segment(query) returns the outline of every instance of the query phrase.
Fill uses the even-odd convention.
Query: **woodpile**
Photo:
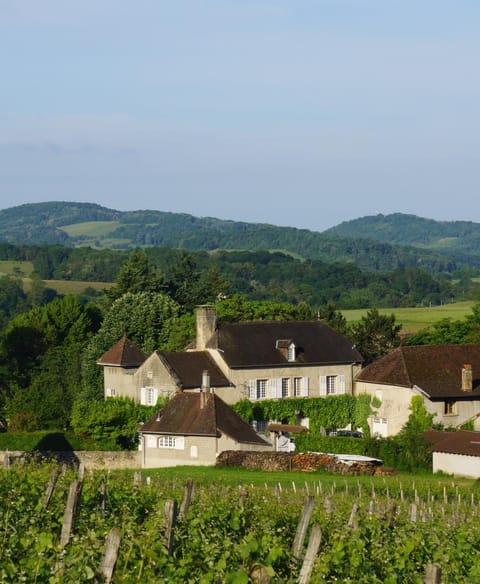
[[[370,475],[395,474],[394,469],[385,469],[378,461],[368,460],[343,462],[333,454],[315,453],[305,453],[299,454],[278,452],[224,451],[217,457],[216,467],[237,467],[269,471],[291,471],[312,472],[322,469],[333,473],[345,475],[355,475],[366,474]]]

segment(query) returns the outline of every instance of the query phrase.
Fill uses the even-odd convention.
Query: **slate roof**
[[[98,359],[97,364],[103,365],[118,366],[126,368],[139,366],[146,360],[147,356],[124,335],[122,338]]]
[[[356,377],[356,381],[362,381],[392,385],[410,388],[417,386],[433,399],[457,398],[474,399],[480,399],[480,345],[442,345],[420,346],[402,346],[364,368]],[[473,388],[471,392],[462,391],[461,387],[462,377],[462,367],[467,364],[472,365],[473,373]]]
[[[452,432],[436,432],[436,436],[432,433],[433,431],[425,433],[425,438],[433,445],[429,448],[433,452],[437,452],[473,456],[480,456],[480,432],[462,430]]]
[[[189,389],[200,388],[202,380],[202,375],[203,371],[208,371],[210,379],[210,383],[211,387],[228,387],[232,384],[222,372],[208,352],[206,351],[184,352],[168,352],[156,351],[159,357],[170,372],[176,379],[179,387],[183,389]]]
[[[171,399],[163,408],[141,427],[141,433],[150,433],[174,435],[218,436],[221,432],[239,443],[257,444],[266,446],[270,444],[256,433],[252,427],[247,423],[217,395],[213,393],[203,394],[199,392],[193,393],[182,392],[174,395]],[[201,407],[202,399],[205,399],[205,405]]]
[[[227,365],[231,368],[265,367],[309,365],[360,363],[364,360],[358,351],[352,347],[352,342],[321,321],[261,321],[261,322],[227,324],[220,325],[215,334],[207,344],[207,348],[217,348],[222,352]],[[287,360],[285,352],[278,347],[278,341],[288,340],[294,343],[296,348],[296,360],[291,362]]]

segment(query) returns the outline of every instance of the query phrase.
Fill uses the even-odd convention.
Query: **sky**
[[[363,216],[401,212],[439,220],[467,220],[480,222],[480,1],[467,0],[134,0],[0,0],[0,208],[53,200],[97,203],[120,211],[148,209],[320,230]]]

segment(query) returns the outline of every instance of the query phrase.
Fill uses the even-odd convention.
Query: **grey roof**
[[[228,379],[222,372],[210,355],[207,351],[177,352],[171,352],[157,351],[157,354],[164,364],[175,377],[179,385],[183,389],[191,389],[200,388],[202,380],[202,372],[208,371],[210,379],[210,385],[215,388],[222,387],[228,387],[232,385]]]
[[[348,338],[340,334],[321,321],[261,321],[261,322],[226,324],[220,325],[216,332],[207,344],[207,348],[218,348],[223,354],[225,360],[229,367],[234,368],[278,366],[316,365],[327,364],[345,364],[362,362],[363,358]],[[286,339],[294,343],[296,350],[296,360],[289,363],[285,352],[282,348]]]

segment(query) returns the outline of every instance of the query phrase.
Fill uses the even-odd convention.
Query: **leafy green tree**
[[[327,303],[327,305],[321,308],[319,312],[321,320],[323,321],[334,329],[341,334],[346,334],[348,329],[346,319],[340,311],[338,311],[333,303]]]
[[[164,287],[164,279],[150,263],[149,258],[143,250],[138,249],[131,252],[127,261],[123,264],[117,277],[114,286],[107,291],[107,295],[112,299],[116,299],[127,293],[158,292]]]
[[[423,400],[422,396],[414,396],[411,401],[410,408],[411,412],[407,421],[395,439],[399,447],[399,456],[398,467],[402,470],[414,471],[418,469],[431,468],[431,454],[428,449],[430,444],[424,439],[423,434],[432,427],[434,414],[430,414],[426,409]]]
[[[142,406],[127,398],[110,398],[105,401],[100,401],[77,400],[74,405],[71,420],[72,427],[75,433],[92,441],[93,445],[106,450],[134,449],[138,441],[138,430],[141,423],[149,419],[161,404],[152,407]]]
[[[399,333],[401,329],[401,325],[396,324],[395,317],[392,313],[390,316],[380,314],[377,309],[371,309],[361,319],[358,323],[354,323],[350,326],[349,335],[358,350],[364,358],[367,364],[384,355],[400,345],[400,340]]]
[[[200,303],[199,294],[199,280],[200,276],[196,264],[194,255],[182,249],[171,270],[170,277],[168,284],[168,291],[170,295],[182,308],[183,312],[191,312],[196,305]]]
[[[295,305],[285,302],[259,301],[250,301],[243,295],[236,294],[231,297],[217,302],[216,305],[218,317],[224,322],[236,322],[266,320],[308,320],[316,317],[315,311],[305,303],[300,303]]]

